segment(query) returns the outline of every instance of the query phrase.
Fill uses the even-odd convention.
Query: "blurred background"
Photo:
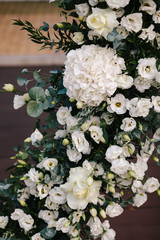
[[[20,75],[23,68],[27,68],[34,71],[34,70],[41,69],[44,73],[58,66],[62,66],[65,60],[65,55],[62,53],[55,54],[54,51],[46,50],[39,51],[40,46],[34,43],[29,40],[26,32],[20,31],[20,27],[12,25],[14,19],[28,20],[37,28],[43,25],[43,21],[47,22],[50,25],[52,33],[52,27],[55,23],[65,20],[60,15],[60,10],[47,0],[47,1],[20,1],[2,1],[0,0],[0,90],[5,83],[10,83],[16,86],[16,80],[18,75]],[[33,131],[35,120],[29,117],[26,113],[25,106],[15,111],[13,108],[13,97],[12,93],[0,93],[0,179],[5,179],[9,174],[4,170],[11,165],[12,165],[14,160],[9,159],[14,155],[13,147],[22,144],[25,138],[29,137]],[[116,240],[160,240],[160,198],[156,193],[149,195],[148,193],[148,202],[142,207],[138,209],[133,208],[129,208],[120,216],[110,220],[112,228],[116,230],[117,234]],[[147,175],[156,177],[160,179],[160,170],[152,160],[150,160],[150,169]]]

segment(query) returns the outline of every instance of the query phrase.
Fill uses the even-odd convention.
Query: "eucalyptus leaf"
[[[43,113],[44,105],[42,102],[37,102],[32,100],[28,102],[27,107],[27,111],[28,115],[35,118],[38,117]]]
[[[39,83],[41,83],[42,79],[43,80],[40,75],[38,71],[37,70],[33,72],[33,76],[35,80]]]
[[[37,101],[41,101],[41,102],[45,101],[46,98],[45,93],[43,88],[39,87],[34,87],[30,89],[29,94],[30,98],[33,100]]]
[[[17,78],[17,82],[19,86],[22,86],[28,83],[28,80],[24,77],[18,76]]]
[[[40,231],[40,233],[41,237],[46,239],[50,239],[54,237],[56,233],[56,228],[44,228],[44,229]]]

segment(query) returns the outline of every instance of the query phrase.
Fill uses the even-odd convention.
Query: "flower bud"
[[[108,216],[106,216],[106,211],[105,213],[104,209],[101,209],[99,213],[100,213],[100,214],[104,219]]]
[[[8,92],[13,92],[14,90],[14,86],[11,84],[4,84],[3,89]]]
[[[25,101],[27,102],[31,99],[28,93],[26,93],[22,96],[24,100]]]
[[[105,144],[106,142],[106,141],[103,136],[102,138],[101,136],[100,141]]]
[[[11,159],[16,159],[16,156],[12,156],[12,157],[9,158]]]
[[[27,205],[25,201],[21,200],[18,202],[24,207]]]
[[[28,142],[27,143],[31,142],[31,138],[29,137],[25,139],[24,142]]]
[[[93,184],[93,177],[91,176],[90,175],[87,179],[87,183],[89,187]]]
[[[135,172],[131,170],[128,171],[129,176],[133,177],[134,179],[135,177]]]
[[[60,28],[63,28],[65,26],[61,23],[57,23],[56,25]]]
[[[125,195],[124,194],[123,190],[120,191],[121,196]]]
[[[158,189],[157,192],[158,196],[160,196],[160,189]]]
[[[70,98],[69,101],[71,102],[75,102],[75,99]]]
[[[64,138],[62,142],[63,146],[65,146],[69,144],[69,140],[65,138],[65,140]]]
[[[76,105],[78,109],[82,109],[84,105],[85,104],[81,101],[78,101],[76,104]]]
[[[42,179],[44,175],[42,172],[39,172],[39,179]]]
[[[131,141],[130,137],[126,134],[123,134],[123,140],[127,142],[130,142]]]
[[[85,123],[81,126],[81,128],[84,132],[88,130],[89,128],[89,124]]]
[[[19,179],[20,180],[22,181],[28,179],[30,177],[27,176],[25,176]]]
[[[95,208],[91,208],[90,211],[90,215],[91,213],[92,217],[96,217],[97,215],[97,210]]]
[[[108,188],[109,191],[114,194],[115,193],[115,189],[111,184]]]
[[[157,163],[159,162],[159,158],[158,158],[155,156],[153,156],[153,160]]]
[[[21,155],[24,153],[21,151],[19,151],[18,154]]]
[[[57,103],[54,101],[52,101],[51,104],[54,105]]]
[[[139,121],[138,125],[139,123],[139,130],[142,131],[143,129],[143,127],[141,123]]]
[[[53,150],[55,148],[55,144],[53,142],[52,146]]]
[[[132,148],[128,145],[128,150],[130,155],[134,154],[133,153],[133,152]]]
[[[86,216],[84,212],[83,211],[82,216],[83,220],[85,221],[86,220]]]
[[[18,160],[16,161],[23,165],[28,165],[25,161],[21,160]]]
[[[78,16],[79,21],[83,21],[83,17],[82,16]]]
[[[114,178],[114,174],[112,173],[108,173],[107,176],[108,179],[111,180]]]

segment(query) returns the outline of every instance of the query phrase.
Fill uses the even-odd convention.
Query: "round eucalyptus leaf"
[[[45,93],[43,89],[44,88],[38,87],[34,87],[30,89],[29,94],[29,95],[32,100],[41,101],[41,102],[45,101],[46,98]]]
[[[54,237],[56,233],[56,228],[43,228],[45,229],[41,230],[40,234],[42,235],[40,236],[46,239],[50,239]]]
[[[38,102],[31,100],[27,105],[27,112],[29,116],[34,117],[35,117],[35,118],[40,116],[43,112],[43,107],[44,107],[42,102]]]

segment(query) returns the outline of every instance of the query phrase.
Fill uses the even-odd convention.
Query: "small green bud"
[[[63,28],[65,26],[61,23],[57,23],[56,25],[60,28]]]
[[[133,177],[134,179],[135,177],[135,172],[131,170],[128,171],[129,176]]]
[[[98,216],[97,215],[97,210],[95,208],[91,208],[90,210],[90,214],[94,217]]]
[[[90,175],[87,179],[87,183],[89,187],[93,184],[93,177],[91,176]]]
[[[65,146],[69,144],[69,140],[65,138],[65,140],[64,138],[62,142],[63,146]]]
[[[153,156],[153,160],[157,163],[159,162],[159,158],[158,158],[155,156]]]
[[[109,191],[114,194],[115,193],[115,189],[111,184],[108,188]]]
[[[123,140],[127,142],[130,142],[131,141],[130,137],[126,134],[123,134]]]
[[[115,177],[113,173],[108,173],[107,176],[108,179],[111,180]]]
[[[99,213],[100,213],[100,214],[104,219],[108,216],[106,216],[106,211],[105,213],[104,209],[101,209]]]

